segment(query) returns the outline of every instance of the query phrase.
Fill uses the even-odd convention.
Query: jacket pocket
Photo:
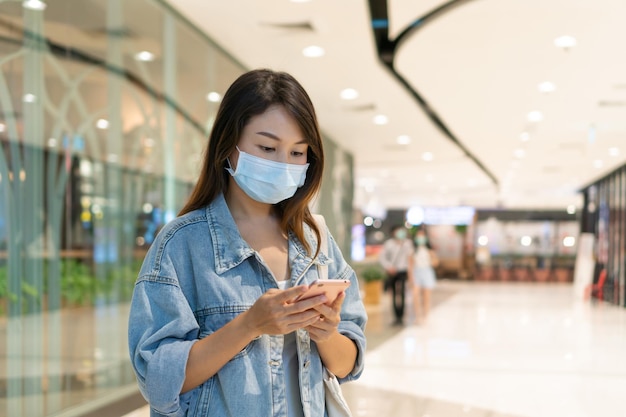
[[[215,377],[211,377],[211,378],[187,394],[191,394],[191,403],[190,401],[188,416],[191,417],[204,417],[209,415],[211,400],[214,384]]]
[[[243,312],[248,310],[250,306],[234,305],[236,306],[219,306],[206,308],[196,312],[196,319],[200,328],[199,335],[199,339],[202,339],[214,333],[230,322]],[[247,345],[237,354],[231,359],[231,361],[247,354],[253,347],[257,340],[257,338]]]

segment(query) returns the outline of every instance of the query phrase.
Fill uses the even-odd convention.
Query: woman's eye
[[[270,147],[260,146],[261,150],[265,152],[270,152],[274,151],[274,148]]]
[[[294,151],[293,153],[292,151],[292,156],[296,157],[300,157],[306,154],[304,152],[300,152]]]

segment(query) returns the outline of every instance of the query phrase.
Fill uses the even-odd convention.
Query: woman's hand
[[[275,289],[271,289],[261,296],[245,314],[248,320],[248,326],[253,329],[256,335],[267,334],[275,335],[278,334],[286,334],[320,321],[321,312],[316,309],[328,301],[324,295],[313,297],[302,301],[294,302],[295,298],[306,291],[308,287],[304,285],[283,290]]]
[[[316,306],[315,309],[319,316],[319,320],[313,323],[307,327],[310,337],[317,345],[318,351],[323,364],[330,372],[340,378],[345,377],[353,370],[357,354],[356,343],[344,335],[340,334],[337,330],[341,320],[340,315],[341,308],[345,298],[343,291],[331,305],[324,304]]]
[[[341,320],[340,315],[342,305],[345,298],[345,293],[341,292],[332,304],[321,304],[314,307],[314,311],[316,311],[319,319],[313,323],[309,325],[306,329],[309,333],[311,339],[317,343],[322,343],[327,341],[337,332],[337,328]]]

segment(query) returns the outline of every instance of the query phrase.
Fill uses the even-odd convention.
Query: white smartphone
[[[310,298],[324,293],[331,304],[339,294],[350,286],[350,280],[344,279],[320,279],[310,284],[309,289],[298,297],[295,301],[298,301]]]

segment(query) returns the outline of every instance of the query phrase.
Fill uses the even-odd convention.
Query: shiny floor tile
[[[392,404],[381,415],[447,417],[464,415],[464,410],[483,412],[483,416],[508,415],[535,417],[614,417],[626,415],[620,392],[626,384],[626,309],[600,303],[585,303],[575,299],[571,285],[555,284],[487,284],[452,281],[440,283],[438,291],[455,291],[453,295],[433,310],[427,324],[420,326],[409,325],[366,355],[366,370],[360,380],[350,384],[357,396],[362,387],[381,391],[380,400],[390,398],[386,390],[415,398],[412,412],[396,415]],[[371,415],[366,407],[362,409],[357,398],[351,398],[357,415]],[[431,401],[437,405],[425,410],[419,400]],[[372,403],[375,394],[370,393],[367,400]]]
[[[366,356],[366,369],[359,380],[344,385],[343,389],[355,417],[385,416],[410,417],[624,417],[626,410],[622,397],[626,381],[626,309],[602,303],[583,302],[576,299],[571,284],[482,283],[455,281],[441,281],[433,294],[433,309],[426,323],[418,326],[409,312],[403,327],[391,326],[390,299],[386,295],[380,305],[367,307],[370,318],[367,331],[368,349]],[[145,408],[136,412],[132,417],[149,416]],[[407,312],[411,311],[411,300],[408,296]]]

